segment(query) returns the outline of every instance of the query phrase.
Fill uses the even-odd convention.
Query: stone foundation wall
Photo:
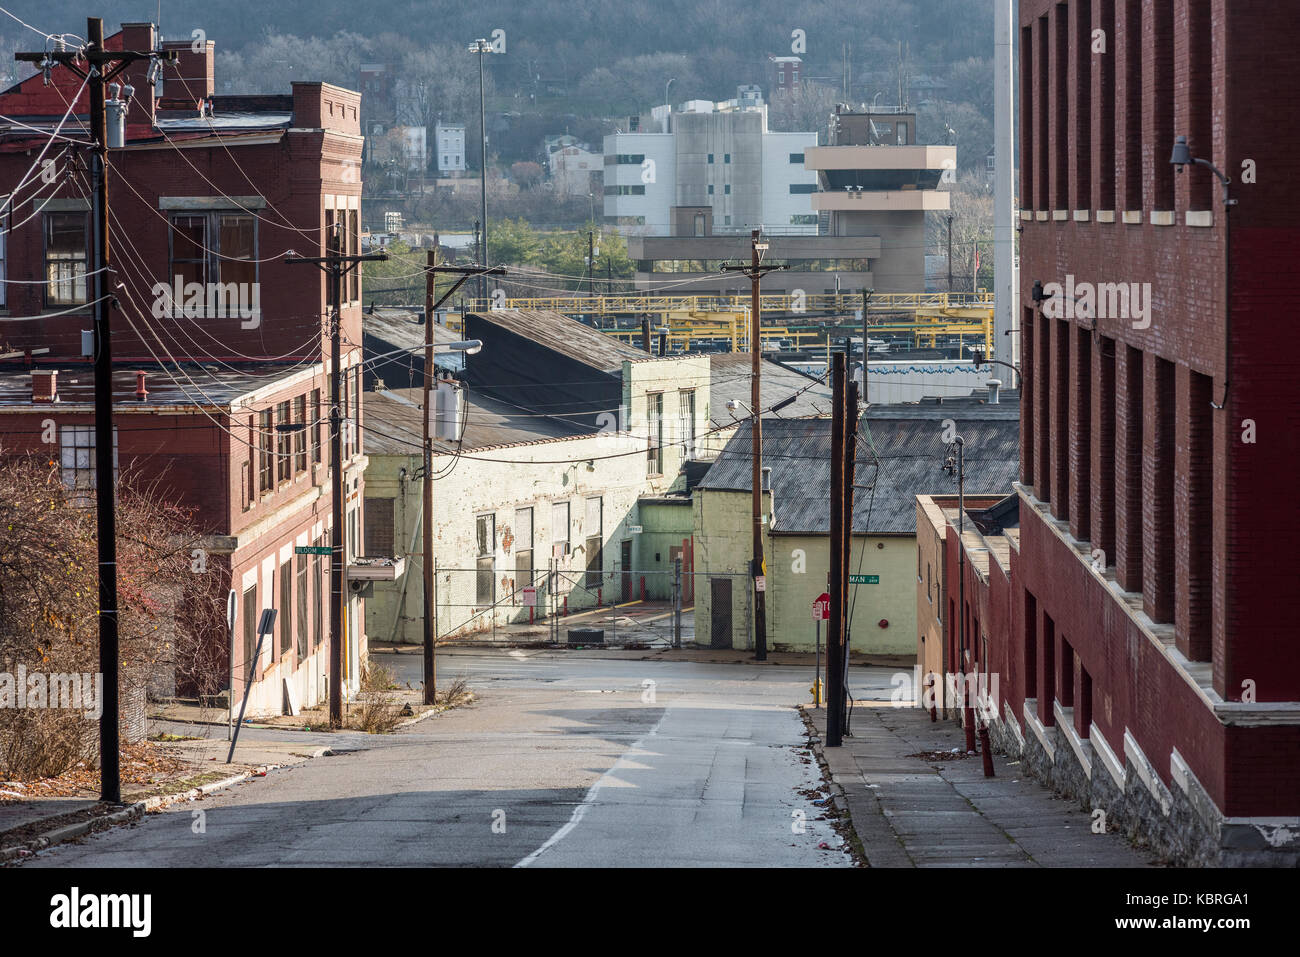
[[[1151,786],[1136,769],[1140,762],[1131,755],[1124,761],[1122,789],[1086,738],[1081,745],[1092,766],[1086,766],[1059,726],[1043,727],[1046,746],[1032,727],[1014,726],[1006,718],[989,722],[990,739],[995,751],[1019,760],[1023,772],[1090,812],[1103,811],[1106,831],[1121,831],[1135,844],[1146,847],[1173,864],[1190,867],[1272,866],[1277,867],[1300,867],[1300,821],[1226,820],[1189,770],[1184,771],[1181,782],[1168,789],[1150,769]],[[961,724],[960,712],[954,713],[956,724]]]

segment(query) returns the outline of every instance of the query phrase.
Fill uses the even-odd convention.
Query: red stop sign
[[[812,604],[812,616],[814,620],[829,620],[829,605],[830,599],[828,593],[823,592]]]

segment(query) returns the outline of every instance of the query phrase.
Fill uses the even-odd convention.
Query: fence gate
[[[716,649],[733,647],[732,634],[733,611],[732,602],[732,582],[730,578],[710,578],[711,596],[711,647]]]

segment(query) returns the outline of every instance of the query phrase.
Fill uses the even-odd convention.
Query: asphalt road
[[[278,771],[122,827],[44,852],[24,867],[305,866],[849,866],[850,856],[814,801],[822,779],[806,752],[803,724],[792,705],[807,698],[810,668],[638,660],[611,652],[477,651],[440,656],[440,681],[465,675],[478,701],[391,735],[292,733],[307,746],[329,745],[338,753]],[[419,681],[419,656],[383,656],[403,680]]]

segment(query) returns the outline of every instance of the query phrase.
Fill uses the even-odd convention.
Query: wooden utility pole
[[[751,366],[751,399],[750,403],[752,452],[752,552],[751,575],[753,583],[755,631],[754,644],[756,661],[765,661],[767,656],[765,601],[766,579],[762,539],[763,521],[761,398],[761,277],[765,272],[785,268],[778,265],[761,265],[761,254],[767,252],[768,244],[761,239],[761,230],[753,229],[751,235],[751,262],[748,266],[724,265],[722,269],[745,272],[751,280],[751,313],[750,336]]]
[[[329,685],[329,720],[331,728],[340,728],[343,722],[341,685],[344,637],[342,630],[346,567],[344,462],[342,435],[341,402],[344,385],[341,354],[342,334],[341,302],[344,277],[364,261],[388,261],[388,254],[343,254],[342,225],[336,221],[330,235],[326,235],[327,255],[322,257],[285,256],[286,264],[315,264],[327,275],[327,308],[331,337],[330,364],[330,456],[332,512],[330,573],[331,584]]]
[[[434,328],[437,309],[458,290],[463,283],[472,276],[505,274],[505,268],[486,269],[481,265],[460,266],[438,265],[436,248],[427,252],[423,394],[423,427],[422,545],[423,615],[423,700],[426,705],[436,704],[436,639],[435,572],[433,558],[433,481],[432,477],[433,443],[431,416],[434,406]],[[436,299],[436,279],[439,272],[460,275],[458,281],[440,298]]]
[[[845,565],[842,543],[844,520],[844,467],[846,408],[846,357],[842,351],[832,355],[832,411],[830,463],[829,576],[828,589],[830,600],[829,618],[827,624],[827,688],[826,743],[828,747],[842,746],[842,711],[839,706],[844,685]]]
[[[121,804],[120,769],[119,662],[119,629],[117,587],[114,457],[112,395],[112,355],[109,270],[110,256],[107,174],[108,148],[105,111],[105,85],[134,63],[146,60],[175,60],[175,51],[110,51],[105,49],[102,18],[87,18],[87,46],[82,49],[15,53],[15,60],[47,67],[59,65],[87,81],[90,103],[91,171],[94,210],[92,227],[93,299],[95,337],[94,374],[99,627],[99,670],[103,677],[100,730],[101,800]]]

